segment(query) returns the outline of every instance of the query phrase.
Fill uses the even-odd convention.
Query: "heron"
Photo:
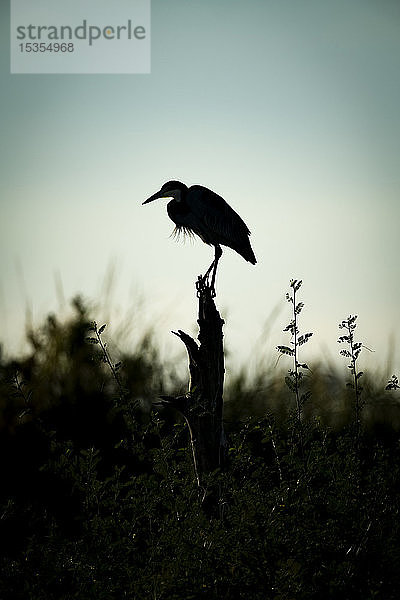
[[[157,199],[169,199],[167,206],[167,214],[175,224],[174,234],[196,234],[206,245],[213,245],[215,249],[214,259],[204,276],[198,279],[203,283],[208,283],[211,270],[212,274],[210,290],[213,297],[215,295],[215,280],[218,263],[222,253],[221,245],[228,246],[253,265],[257,262],[249,240],[250,232],[247,226],[241,218],[222,197],[206,187],[199,185],[193,185],[189,187],[180,181],[172,180],[163,184],[160,190],[143,202],[144,205]]]

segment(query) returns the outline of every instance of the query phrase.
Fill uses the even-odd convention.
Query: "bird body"
[[[257,262],[249,241],[250,231],[242,219],[229,205],[222,197],[209,189],[200,185],[187,186],[180,181],[169,181],[162,186],[159,192],[147,199],[143,204],[150,202],[159,198],[171,199],[167,206],[167,212],[170,218],[175,224],[176,232],[193,233],[200,237],[204,243],[215,246],[215,258],[205,277],[208,277],[209,273],[213,267],[213,275],[211,287],[213,288],[218,261],[222,253],[220,245],[227,246],[234,250],[246,260],[252,264]]]
[[[215,246],[220,244],[229,247],[237,252],[250,263],[255,264],[256,260],[249,241],[250,232],[243,220],[228,204],[222,197],[205,187],[199,185],[195,185],[188,188],[185,198],[179,201],[173,200],[168,203],[167,208],[168,215],[176,225],[178,230],[182,228],[190,230],[201,238],[204,243]]]

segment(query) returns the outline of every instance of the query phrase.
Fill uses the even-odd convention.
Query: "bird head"
[[[157,199],[174,199],[179,202],[181,199],[182,194],[186,193],[187,189],[188,189],[186,185],[178,181],[173,180],[167,182],[162,186],[160,190],[143,202],[142,204],[146,204]]]

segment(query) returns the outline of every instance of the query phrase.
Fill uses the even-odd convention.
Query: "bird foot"
[[[201,294],[208,290],[210,293],[211,298],[215,298],[216,294],[214,285],[209,283],[209,277],[210,273],[209,272],[204,275],[205,276],[199,275],[196,284],[197,295],[198,299],[201,295]]]

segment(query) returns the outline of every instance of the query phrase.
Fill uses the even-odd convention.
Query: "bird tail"
[[[238,251],[243,258],[247,261],[254,265],[258,262],[257,261],[253,251],[250,245],[249,243],[249,245],[239,250]]]

